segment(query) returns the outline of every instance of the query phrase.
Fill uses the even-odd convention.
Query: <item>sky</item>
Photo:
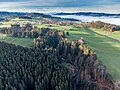
[[[80,11],[85,12],[87,11],[92,12],[99,12],[116,13],[120,13],[120,0],[0,0],[0,11],[7,11],[24,12],[44,12],[42,13],[51,12],[76,12]]]

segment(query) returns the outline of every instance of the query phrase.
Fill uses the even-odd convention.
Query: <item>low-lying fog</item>
[[[86,16],[80,15],[82,16],[74,15],[52,15],[54,16],[64,18],[72,18],[76,19],[81,20],[84,22],[99,21],[97,20],[102,21],[108,23],[115,24],[116,25],[120,25],[120,17],[102,17],[104,16],[100,17]]]

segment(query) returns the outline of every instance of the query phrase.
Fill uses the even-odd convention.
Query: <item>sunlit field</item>
[[[59,27],[52,27],[53,29],[64,30],[67,32],[71,33],[70,34],[70,39],[74,40],[76,39],[80,39],[78,38],[83,37],[87,43],[87,44],[90,48],[95,50],[96,51],[98,56],[98,60],[100,60],[106,65],[107,65],[108,68],[110,73],[113,75],[114,79],[115,79],[119,80],[120,78],[120,68],[119,70],[120,66],[119,64],[120,62],[120,41],[116,39],[119,38],[120,34],[120,32],[107,33],[104,31],[92,29],[88,29],[78,28],[72,26],[68,26],[70,27],[70,30],[66,30],[64,29],[66,28],[61,26]]]
[[[8,43],[11,43],[16,45],[20,45],[24,47],[33,47],[33,39],[29,38],[17,38],[8,36],[4,34],[0,34],[1,35],[0,40]],[[2,40],[1,39],[2,37]]]
[[[92,30],[88,29],[79,29],[79,27],[77,31],[77,28],[75,31],[74,29],[70,31],[69,30],[71,39],[80,39],[78,38],[83,37],[87,43],[88,46],[96,51],[98,56],[98,60],[102,60],[102,62],[108,66],[109,72],[113,75],[114,79],[120,79],[120,68],[119,70],[120,66],[119,64],[120,62],[120,41],[117,40],[113,38],[110,38],[114,36],[109,37],[103,33],[96,32]]]

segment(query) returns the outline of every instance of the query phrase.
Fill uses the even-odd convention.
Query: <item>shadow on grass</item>
[[[91,48],[95,50],[96,50],[98,57],[98,59],[102,61],[102,62],[108,66],[108,69],[112,74],[114,78],[115,79],[116,79],[120,80],[120,64],[119,66],[120,60],[120,47],[115,47],[117,46],[115,45],[120,46],[120,41],[117,40],[109,37],[110,36],[107,36],[97,33],[92,30],[88,29],[83,29],[85,30],[78,28],[78,30],[71,30],[70,33],[72,39],[80,39],[78,38],[82,37],[87,41],[87,45]],[[88,34],[83,34],[83,32],[85,32]]]

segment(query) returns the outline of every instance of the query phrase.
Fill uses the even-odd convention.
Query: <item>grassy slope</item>
[[[104,31],[104,32],[99,30],[91,29],[76,28],[72,26],[65,26],[67,27],[61,26],[57,27],[57,26],[55,27],[51,27],[52,29],[65,30],[67,28],[71,29],[73,30],[68,30],[69,34],[70,32],[70,37],[72,40],[79,39],[81,37],[82,37],[86,40],[87,44],[90,48],[95,50],[97,53],[98,58],[100,61],[101,59],[103,63],[107,65],[108,68],[110,73],[113,75],[114,79],[119,80],[120,80],[120,64],[119,66],[120,62],[120,41],[119,41],[115,39],[120,37],[120,32],[109,33]]]
[[[1,21],[2,25],[0,25],[0,28],[5,27],[10,27],[12,23],[13,24],[15,23],[13,22],[2,22]]]
[[[91,30],[95,30],[94,31],[103,35],[105,35],[112,38],[119,39],[120,39],[120,31],[118,32],[119,31],[110,32],[97,29],[91,28]]]
[[[116,40],[116,38],[119,38],[120,34],[120,32],[109,33],[104,31],[104,32],[99,30],[91,29],[76,28],[73,26],[54,26],[49,28],[55,29],[68,31],[70,33],[70,37],[72,40],[79,39],[81,37],[83,37],[86,41],[88,46],[92,49],[96,50],[97,54],[99,60],[102,60],[103,63],[107,65],[108,68],[110,73],[113,75],[114,79],[119,80],[120,80],[120,64],[119,66],[120,62],[120,41]],[[66,29],[70,29],[71,30],[66,30]]]
[[[20,45],[24,47],[32,47],[33,45],[33,39],[25,38],[18,38],[6,36],[3,40],[4,41],[8,43],[12,43],[18,45]]]
[[[30,23],[32,21],[25,19],[14,18],[16,19],[13,19],[7,22],[0,22],[1,23],[3,24],[1,26],[0,24],[0,28],[6,27],[10,27],[12,23],[13,24],[14,24],[18,22],[21,23],[19,22],[23,22]]]
[[[102,34],[101,32],[101,34],[97,32],[92,31],[94,30],[84,29],[86,30],[82,29],[78,29],[78,30],[69,31],[72,39],[77,39],[81,37],[83,37],[86,41],[88,46],[93,49],[96,50],[98,57],[99,60],[102,60],[103,63],[107,65],[110,72],[111,74],[112,72],[113,77],[116,79],[120,79],[120,41],[115,40],[115,39],[108,37],[107,36]]]

